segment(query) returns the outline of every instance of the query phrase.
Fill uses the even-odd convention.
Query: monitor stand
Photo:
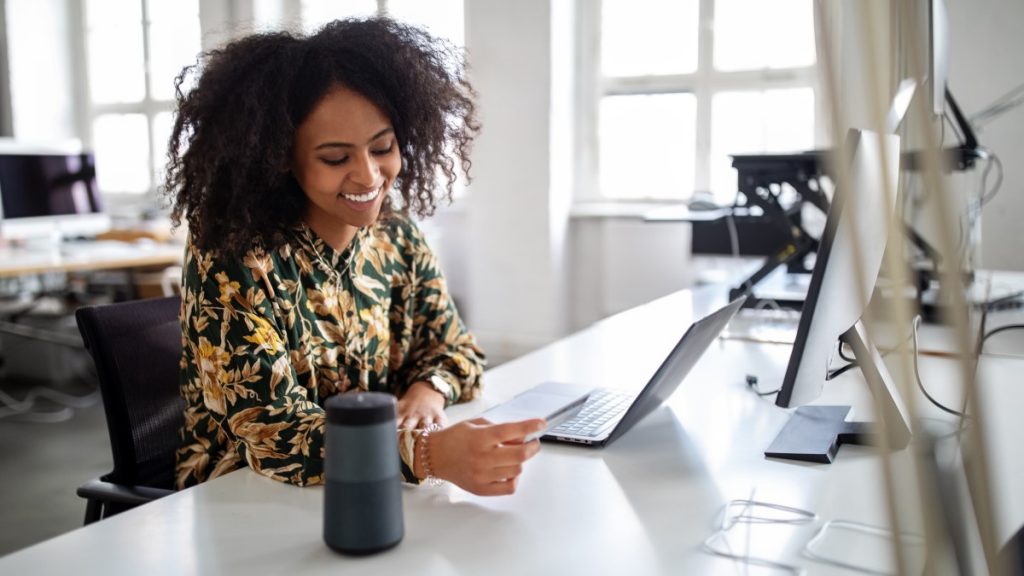
[[[786,424],[765,452],[767,457],[831,464],[841,444],[855,444],[864,445],[871,444],[871,423],[859,422],[847,422],[845,418],[850,410],[851,406],[803,406],[796,409]]]
[[[772,443],[765,452],[766,457],[772,457],[822,463],[832,463],[840,445],[845,443],[865,445],[878,445],[878,432],[876,423],[856,422],[847,422],[845,418],[850,410],[850,406],[802,406],[797,409]],[[890,449],[901,449],[909,443],[911,430],[907,411],[900,400],[894,383],[877,349],[868,337],[863,323],[859,321],[840,337],[841,341],[848,343],[871,391],[875,396],[881,408]]]

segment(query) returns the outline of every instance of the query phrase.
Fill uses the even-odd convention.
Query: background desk
[[[25,247],[0,247],[0,278],[39,273],[103,270],[181,264],[185,247],[180,244],[147,242],[133,243],[115,241],[77,242],[67,242],[49,248]]]
[[[768,546],[779,560],[804,564],[813,574],[848,573],[798,556],[801,549],[823,520],[841,519],[886,525],[880,460],[871,448],[845,446],[832,466],[766,460],[762,452],[788,418],[788,412],[749,391],[742,379],[755,372],[767,388],[782,378],[790,347],[735,340],[718,340],[667,404],[609,447],[600,450],[547,444],[527,466],[515,496],[481,499],[452,486],[404,488],[405,541],[390,552],[362,559],[333,554],[321,541],[323,489],[291,487],[242,470],[0,559],[0,574],[516,574],[741,574],[745,567],[700,551],[699,546],[713,532],[720,507],[729,499],[750,497],[815,510],[823,519],[813,526],[776,527]],[[684,291],[608,319],[545,348],[486,373],[486,398],[450,409],[452,419],[467,418],[543,379],[568,380],[629,389],[641,386],[691,321],[725,299],[720,290]],[[997,472],[1001,539],[1024,520],[1024,498],[1009,482],[1024,471],[1015,441],[1024,429],[1024,397],[1018,384],[1024,360],[999,357],[984,361],[985,390],[1000,399],[985,422],[996,434],[993,453],[1004,457]],[[829,382],[819,402],[854,404],[854,417],[868,417],[869,396],[855,370]],[[940,400],[958,402],[941,384],[953,361],[943,358],[924,358],[924,377]],[[898,472],[909,463],[906,450],[893,460]]]
[[[181,244],[149,241],[139,242],[125,242],[110,240],[64,242],[52,245],[7,246],[0,248],[0,279],[39,274],[88,272],[150,268],[164,269],[182,264],[185,247]],[[36,307],[33,299],[45,294],[43,290],[31,297],[26,293],[18,294],[13,301],[0,308],[0,332],[31,339],[72,346],[80,346],[80,338],[76,332],[71,335],[8,320]],[[144,296],[164,295],[170,286],[180,283],[180,272],[168,278],[160,272],[140,281],[142,275],[132,273],[124,282],[129,298]],[[147,292],[142,287],[149,284],[156,286]]]

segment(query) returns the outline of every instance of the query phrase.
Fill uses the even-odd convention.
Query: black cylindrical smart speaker
[[[324,523],[323,537],[327,545],[337,551],[348,554],[363,555],[379,552],[397,545],[404,536],[400,462],[397,440],[395,398],[387,393],[361,392],[334,396],[326,401],[327,418],[324,471],[325,476]]]

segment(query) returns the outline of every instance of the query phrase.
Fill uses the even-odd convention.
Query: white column
[[[467,199],[469,300],[465,304],[467,319],[482,343],[496,355],[512,356],[553,340],[565,332],[568,315],[565,300],[565,245],[572,185],[572,134],[571,107],[572,87],[571,2],[552,0],[467,0],[466,5],[466,42],[483,130],[474,147],[472,181]]]

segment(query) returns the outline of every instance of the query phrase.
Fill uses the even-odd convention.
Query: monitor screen
[[[95,164],[92,154],[49,154],[0,153],[0,231],[6,239],[15,239],[52,234],[54,230],[62,235],[86,235],[98,233],[109,227],[109,219],[104,213],[101,195],[97,186]]]
[[[899,158],[899,137],[894,135],[884,135],[854,130],[849,136],[847,149],[852,153],[848,171],[851,190],[836,189],[798,326],[797,336],[780,392],[776,400],[778,405],[784,407],[804,405],[819,395],[840,337],[860,319],[870,298],[879,273],[895,207],[895,197],[885,198],[886,187],[893,192],[897,189]],[[882,159],[883,151],[888,155],[887,162]]]

